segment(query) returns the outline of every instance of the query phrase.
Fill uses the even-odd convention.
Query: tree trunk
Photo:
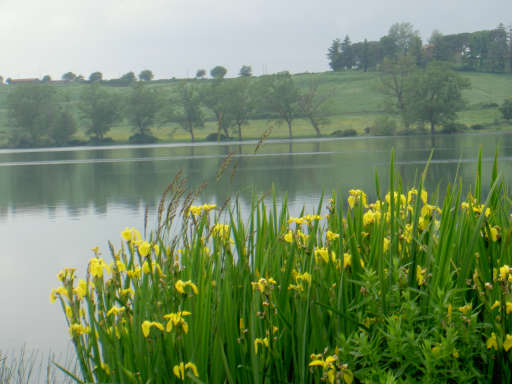
[[[191,141],[194,142],[195,140],[193,128],[190,129]]]
[[[242,141],[242,135],[241,124],[238,124],[238,133],[239,141]]]
[[[434,121],[432,121],[430,122],[431,130],[431,134],[435,134],[434,133],[435,124]]]
[[[289,132],[289,137],[291,140],[292,136],[292,123],[291,121],[287,121]]]
[[[316,133],[317,138],[318,137],[321,137],[321,133],[319,128],[318,125],[313,118],[310,118],[310,121]]]

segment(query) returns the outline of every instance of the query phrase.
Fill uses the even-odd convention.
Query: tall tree
[[[147,69],[145,70],[144,70],[139,73],[139,78],[141,81],[145,81],[147,82],[152,80],[154,76],[153,72],[151,70]]]
[[[512,98],[510,98],[505,100],[504,101],[501,107],[500,105],[499,111],[500,110],[502,114],[504,119],[508,121],[512,121]]]
[[[141,83],[137,83],[132,86],[131,92],[128,97],[126,105],[126,115],[130,123],[138,135],[145,136],[151,136],[151,127],[156,121],[158,114],[161,110],[163,104],[161,96],[157,90]]]
[[[119,79],[120,84],[129,85],[135,82],[137,79],[134,73],[135,72],[129,72],[125,74]]]
[[[470,87],[470,83],[468,79],[463,77],[451,70],[448,64],[441,62],[433,61],[427,65],[426,70],[416,72],[411,79],[409,106],[412,115],[416,121],[429,123],[431,129],[431,133],[434,133],[436,125],[449,123],[454,121],[458,111],[464,108],[465,104],[461,94],[463,90]]]
[[[119,96],[112,93],[100,85],[99,83],[95,82],[83,88],[80,98],[79,108],[82,118],[86,121],[87,129],[86,133],[100,143],[104,140],[105,135],[120,118],[120,109],[121,105],[119,101]]]
[[[259,97],[262,103],[263,110],[268,111],[275,116],[278,121],[287,123],[290,138],[293,137],[292,129],[293,121],[297,118],[298,112],[298,106],[299,92],[298,88],[289,72],[280,72],[280,73],[262,78],[258,87],[259,91]]]
[[[49,132],[49,136],[57,146],[62,146],[68,144],[72,136],[76,133],[77,129],[77,124],[75,119],[71,111],[67,110],[59,109],[55,120],[51,126]]]
[[[401,55],[393,58],[385,58],[381,67],[379,91],[386,97],[385,104],[389,111],[399,114],[402,120],[405,129],[409,129],[411,123],[410,102],[410,96],[412,85],[410,78],[417,70],[416,61],[414,57],[410,56]]]
[[[343,67],[347,69],[351,69],[353,67],[354,63],[354,57],[351,40],[350,39],[348,35],[346,35],[345,38],[341,44],[342,60]]]
[[[202,89],[201,98],[203,104],[213,112],[215,116],[217,125],[217,139],[220,140],[222,131],[226,137],[229,137],[229,129],[232,124],[231,105],[232,101],[231,88],[228,82],[222,78],[218,78]]]
[[[190,134],[192,143],[195,141],[194,129],[204,127],[204,117],[200,105],[200,95],[198,89],[193,84],[185,83],[179,89],[177,98],[173,99],[174,104],[178,106],[178,109],[173,110],[171,114],[171,120],[179,124],[181,128]]]
[[[58,115],[59,110],[58,103],[58,97],[55,88],[43,83],[35,83],[18,85],[9,92],[7,99],[7,110],[9,122],[13,129],[10,133],[9,141],[12,146],[35,146],[43,144],[48,137],[50,129]]]
[[[314,129],[317,137],[321,137],[321,132],[320,130],[321,126],[328,123],[329,107],[330,107],[329,103],[332,99],[333,94],[333,90],[321,94],[318,90],[318,84],[311,81],[308,86],[308,88],[300,92],[298,103],[299,108],[302,114],[310,123]]]
[[[242,140],[242,126],[247,124],[250,116],[254,108],[254,103],[250,86],[250,79],[246,78],[238,78],[230,81],[230,86],[231,90],[230,95],[230,113],[234,124],[237,128],[239,140]]]
[[[329,61],[329,65],[333,71],[338,71],[344,69],[342,68],[343,66],[341,60],[341,42],[339,39],[335,39],[332,43],[328,50],[327,57]]]
[[[195,76],[197,79],[201,79],[205,77],[206,75],[206,70],[202,69],[198,69]]]
[[[409,54],[412,47],[416,44],[419,38],[421,42],[419,31],[415,30],[412,24],[407,22],[400,23],[396,23],[391,26],[389,30],[388,35],[392,42],[395,47],[394,53],[395,55],[400,54],[405,55]]]

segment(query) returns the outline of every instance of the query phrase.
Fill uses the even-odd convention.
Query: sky
[[[310,72],[321,72],[329,70],[326,52],[333,40],[349,35],[352,41],[375,40],[386,34],[394,22],[411,22],[426,42],[434,29],[447,34],[494,28],[501,22],[507,25],[512,24],[512,0],[506,0],[285,0],[23,0],[0,0],[0,74],[5,78],[22,78],[41,77],[47,74],[56,80],[69,71],[87,76],[94,71],[101,71],[105,78],[116,78],[129,71],[153,70],[156,78],[193,77],[198,69],[209,70],[218,64],[228,68],[228,76],[237,76],[241,65],[250,65],[255,75],[287,70],[293,73]]]

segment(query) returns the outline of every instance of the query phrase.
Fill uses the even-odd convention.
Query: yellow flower
[[[124,263],[122,261],[118,260],[117,259],[116,264],[117,268],[119,272],[124,272],[126,271],[126,267]]]
[[[90,327],[88,326],[85,327],[80,324],[76,323],[74,323],[70,325],[69,330],[71,337],[76,337],[81,335],[90,333]]]
[[[347,200],[350,207],[352,209],[354,208],[355,204],[360,202],[364,208],[367,208],[367,197],[365,193],[361,190],[357,189],[356,190],[352,189],[350,190],[349,191],[349,196]]]
[[[128,277],[135,280],[139,279],[141,277],[142,271],[140,267],[139,266],[135,266],[134,269],[128,270],[127,273]]]
[[[65,309],[66,317],[71,320],[72,318],[72,313],[73,315],[72,311],[71,307],[70,307],[67,305],[66,304]]]
[[[350,267],[352,264],[352,257],[350,253],[344,253],[343,261],[344,263],[344,268]]]
[[[228,241],[230,236],[230,232],[231,230],[229,225],[227,224],[216,224],[212,229],[212,235],[216,237],[223,241]]]
[[[496,308],[500,307],[500,303],[501,305],[500,301],[496,300],[493,305],[492,305],[490,309],[493,310]]]
[[[111,272],[109,266],[105,263],[103,259],[94,257],[89,262],[89,271],[92,277],[96,277],[100,278],[103,277],[103,272],[104,268],[107,273]]]
[[[379,222],[381,218],[381,213],[380,211],[368,210],[363,215],[363,224],[364,226],[368,226],[376,222]]]
[[[384,239],[383,237],[383,252],[387,252],[389,249],[390,244],[390,240],[389,239],[385,237]]]
[[[189,329],[188,324],[183,317],[191,315],[191,313],[187,311],[182,311],[180,312],[174,313],[170,313],[163,316],[164,319],[168,320],[168,322],[166,326],[166,332],[171,332],[173,327],[178,327],[182,328],[185,334],[187,334]]]
[[[189,215],[199,216],[203,213],[201,212],[207,212],[211,210],[216,208],[216,205],[214,204],[202,204],[204,205],[196,206],[190,206],[189,211]]]
[[[492,242],[497,242],[498,240],[499,231],[499,227],[497,226],[492,226],[494,227],[490,227],[490,233]]]
[[[139,253],[142,257],[146,257],[149,255],[151,248],[150,242],[144,241],[143,242],[139,244],[138,249]]]
[[[311,274],[307,273],[309,272],[305,272],[301,274],[299,273],[296,274],[295,279],[297,282],[300,281],[304,281],[310,284],[311,282]]]
[[[493,348],[496,350],[498,350],[498,347],[496,335],[493,331],[490,336],[486,343],[487,348],[489,349]]]
[[[126,227],[124,231],[121,234],[121,236],[125,241],[136,244],[140,243],[142,238],[140,232],[134,228],[130,228]]]
[[[179,364],[174,366],[173,368],[173,372],[175,376],[179,379],[183,381],[185,380],[185,371],[187,370],[191,370],[193,375],[196,377],[200,377],[198,373],[197,368],[194,364],[190,362],[186,363],[180,362]]]
[[[150,269],[148,261],[144,261],[142,268],[142,272],[145,274],[146,274],[150,273],[151,269]]]
[[[124,306],[120,307],[114,306],[107,312],[107,316],[113,315],[116,316],[123,313],[124,312],[126,308]]]
[[[507,334],[504,341],[503,345],[505,352],[508,352],[512,347],[512,335]]]
[[[128,295],[128,296],[132,297],[134,296],[134,292],[132,288],[128,288],[126,289],[120,289],[119,292],[119,296],[123,297]]]
[[[186,287],[190,287],[192,289],[193,293],[197,295],[198,294],[198,290],[196,285],[192,282],[189,280],[185,282],[181,281],[183,280],[178,280],[175,284],[175,288],[180,294],[184,294],[186,293],[185,290]]]
[[[268,286],[271,290],[276,284],[277,286],[277,282],[271,277],[267,279],[263,278],[262,278],[256,282],[251,282],[251,283],[253,290],[257,290],[261,292],[263,294],[265,290]]]
[[[159,322],[154,322],[156,321],[150,322],[152,321],[145,320],[141,325],[142,330],[144,337],[148,338],[147,337],[149,336],[151,327],[155,327],[161,331],[165,330],[164,329],[163,325]]]
[[[337,233],[332,232],[328,230],[326,233],[326,239],[329,241],[333,241],[339,239],[340,235]]]
[[[261,345],[267,348],[269,348],[269,342],[268,337],[264,337],[266,338],[255,338],[254,342],[254,346],[255,354],[258,354],[258,345]]]
[[[506,304],[506,314],[510,314],[512,311],[512,302],[507,301]]]
[[[315,257],[318,263],[318,257],[319,257],[326,263],[330,262],[329,261],[329,253],[327,248],[323,247],[324,248],[317,248],[314,252]]]
[[[472,305],[473,304],[469,303],[463,306],[458,308],[458,311],[464,314],[466,314],[472,309]]]
[[[423,285],[425,281],[424,278],[424,270],[420,267],[422,266],[417,265],[416,270],[416,277],[418,285],[419,286]]]
[[[500,280],[505,281],[508,276],[511,270],[509,266],[507,265],[505,265],[499,268],[499,274]]]
[[[284,240],[289,243],[292,243],[293,241],[293,234],[291,230],[289,230],[284,236]]]

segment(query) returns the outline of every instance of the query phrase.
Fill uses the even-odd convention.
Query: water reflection
[[[55,273],[65,266],[78,267],[82,272],[90,256],[90,249],[97,245],[106,253],[108,239],[119,244],[119,232],[126,226],[142,227],[145,207],[154,213],[162,192],[181,169],[190,188],[196,188],[205,181],[209,184],[200,194],[203,201],[221,204],[230,196],[238,194],[242,207],[247,208],[254,193],[260,195],[269,191],[275,186],[278,196],[287,195],[296,214],[303,205],[312,206],[318,202],[322,191],[328,193],[333,190],[345,193],[352,187],[367,190],[371,199],[375,199],[375,171],[379,176],[381,189],[387,188],[390,153],[394,147],[396,155],[396,169],[404,186],[411,186],[423,170],[430,153],[434,149],[426,180],[429,189],[439,187],[441,191],[458,175],[466,187],[474,181],[478,151],[481,147],[485,161],[483,165],[485,187],[489,179],[493,156],[497,147],[500,154],[500,170],[509,183],[512,172],[512,135],[481,135],[320,140],[291,142],[286,140],[265,143],[255,154],[256,143],[217,145],[178,145],[46,151],[0,151],[0,216],[3,227],[1,234],[3,256],[0,260],[0,304],[2,310],[2,328],[0,332],[0,345],[17,347],[25,343],[45,349],[64,350],[67,340],[64,321],[59,308],[48,303],[48,291],[57,284]],[[217,180],[218,169],[230,153],[231,160],[221,178]]]

